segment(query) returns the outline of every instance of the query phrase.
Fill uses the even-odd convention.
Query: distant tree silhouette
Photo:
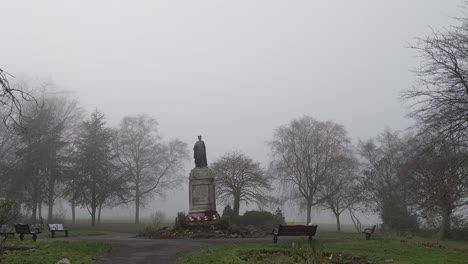
[[[306,207],[307,223],[311,223],[311,209],[322,202],[323,198],[320,191],[328,178],[335,173],[335,165],[341,160],[349,155],[350,148],[347,133],[344,127],[331,121],[319,121],[309,116],[305,116],[301,118],[292,120],[289,124],[277,128],[274,133],[274,138],[270,145],[274,159],[272,163],[272,171],[279,180],[283,187],[288,193],[287,199],[296,200],[300,205]]]
[[[241,202],[248,203],[255,202],[260,204],[264,204],[268,202],[270,197],[265,193],[271,189],[269,178],[266,175],[264,170],[260,165],[260,163],[254,161],[244,154],[236,152],[231,152],[222,156],[214,162],[211,167],[215,171],[216,193],[221,202],[233,204],[233,216],[239,216],[239,210]]]
[[[143,115],[132,117],[124,117],[117,132],[116,149],[118,153],[118,159],[123,168],[131,198],[130,199],[135,202],[135,224],[139,224],[139,210],[145,199],[154,195],[164,196],[165,193],[178,187],[183,182],[183,175],[181,175],[184,160],[188,159],[188,151],[187,144],[177,139],[171,141],[167,143],[163,142],[157,130],[157,124],[156,119]]]
[[[113,141],[115,138],[115,133],[111,128],[107,127],[103,114],[96,110],[87,121],[83,122],[82,126],[75,144],[76,150],[73,157],[75,174],[76,178],[74,180],[75,186],[80,189],[80,194],[78,198],[78,204],[87,208],[91,216],[92,220],[91,225],[95,227],[96,221],[96,215],[99,218],[101,208],[107,203],[112,204],[117,200],[124,200],[125,183],[116,163],[116,154],[113,148]]]

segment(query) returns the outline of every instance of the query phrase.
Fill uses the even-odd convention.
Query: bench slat
[[[35,228],[31,229],[28,224],[14,224],[15,232],[19,234],[20,234],[20,240],[23,241],[24,237],[24,235],[32,235],[33,241],[35,242],[37,238],[37,234],[39,234],[42,232]]]
[[[279,225],[278,229],[273,230],[274,239],[274,243],[277,243],[278,237],[279,236],[308,236],[310,241],[311,239],[312,241],[312,237],[315,236],[316,232],[318,226],[316,225],[285,225]]]

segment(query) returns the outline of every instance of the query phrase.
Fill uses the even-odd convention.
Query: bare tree
[[[419,83],[413,88],[403,92],[403,99],[407,101],[411,107],[410,115],[417,119],[422,132],[434,132],[442,138],[453,136],[459,140],[467,141],[468,119],[468,18],[466,17],[457,20],[460,24],[451,27],[444,31],[433,31],[432,35],[425,38],[418,39],[417,43],[411,46],[412,49],[416,50],[421,59],[420,67],[414,70],[419,79]]]
[[[441,217],[439,233],[439,239],[445,239],[450,231],[450,223],[453,213],[459,208],[468,205],[468,162],[466,153],[460,152],[457,147],[452,146],[452,141],[447,141],[442,144],[439,140],[429,142],[425,141],[419,141],[414,146],[416,149],[412,158],[408,163],[410,173],[411,187],[414,193],[415,202],[423,211],[436,214]]]
[[[292,120],[289,125],[280,127],[274,131],[274,140],[270,142],[270,146],[275,159],[272,163],[272,169],[276,174],[284,187],[289,191],[288,199],[298,200],[307,210],[307,223],[311,222],[311,208],[321,202],[321,197],[319,192],[328,177],[334,172],[333,168],[336,161],[341,159],[345,149],[349,143],[346,131],[343,126],[329,121],[324,122],[316,120],[309,116],[305,116],[299,119]]]
[[[145,115],[141,115],[134,117],[126,117],[122,120],[118,134],[117,144],[118,156],[120,162],[123,166],[127,177],[130,190],[135,203],[135,223],[139,224],[139,210],[144,199],[152,195],[163,195],[168,191],[177,187],[181,184],[183,177],[180,173],[183,168],[183,161],[188,158],[188,153],[187,144],[177,139],[167,143],[162,142],[157,130],[157,124],[156,120]]]
[[[362,232],[362,226],[360,221],[356,215],[356,211],[357,212],[363,211],[362,205],[364,205],[361,203],[356,203],[348,207],[348,210],[350,217],[357,232],[360,233]]]
[[[16,171],[15,170],[19,160],[16,154],[16,149],[19,143],[19,138],[17,134],[12,132],[5,123],[0,123],[0,180],[2,184],[0,186],[0,197],[8,198],[11,199],[19,193],[17,187],[19,183],[15,180]]]
[[[267,203],[269,199],[266,192],[271,190],[269,178],[266,176],[265,171],[260,165],[260,163],[254,161],[249,157],[244,154],[237,152],[230,152],[220,157],[220,158],[213,162],[211,167],[215,172],[215,187],[217,197],[225,204],[233,203],[233,215],[238,216],[241,203],[250,203],[255,202],[259,204],[263,204]]]
[[[352,210],[354,205],[361,201],[361,192],[358,184],[358,180],[356,175],[357,163],[353,157],[344,158],[335,162],[334,168],[335,172],[330,174],[330,175],[325,181],[319,192],[322,197],[321,206],[331,210],[336,219],[337,227],[337,231],[341,233],[340,216],[345,210]]]
[[[417,228],[417,221],[411,206],[411,192],[408,182],[407,172],[405,170],[405,164],[410,156],[408,151],[409,139],[401,137],[398,133],[386,130],[374,140],[370,140],[360,143],[360,152],[361,156],[364,160],[364,164],[362,183],[362,188],[364,192],[365,202],[371,210],[379,213],[383,222],[384,226],[395,231],[402,231]]]
[[[0,106],[4,112],[2,112],[2,118],[4,123],[7,124],[11,121],[16,125],[19,125],[23,116],[23,109],[22,105],[24,101],[35,101],[34,97],[20,87],[11,87],[9,82],[7,76],[14,77],[0,68],[0,88],[1,86],[0,95]]]

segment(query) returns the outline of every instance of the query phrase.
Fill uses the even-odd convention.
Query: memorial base
[[[189,179],[189,218],[196,219],[200,221],[214,221],[219,219],[216,209],[215,193],[214,182],[214,173],[210,168],[206,167],[204,168],[196,168],[192,169]]]

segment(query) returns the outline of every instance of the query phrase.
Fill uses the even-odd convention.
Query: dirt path
[[[79,241],[93,241],[106,243],[112,246],[111,252],[106,256],[95,261],[94,264],[131,264],[135,263],[142,264],[169,264],[174,263],[180,257],[189,251],[194,250],[200,247],[211,245],[232,244],[274,243],[271,237],[261,238],[239,239],[145,239],[135,238],[135,234],[108,232],[104,235],[80,237],[74,237],[68,238],[68,240]]]

